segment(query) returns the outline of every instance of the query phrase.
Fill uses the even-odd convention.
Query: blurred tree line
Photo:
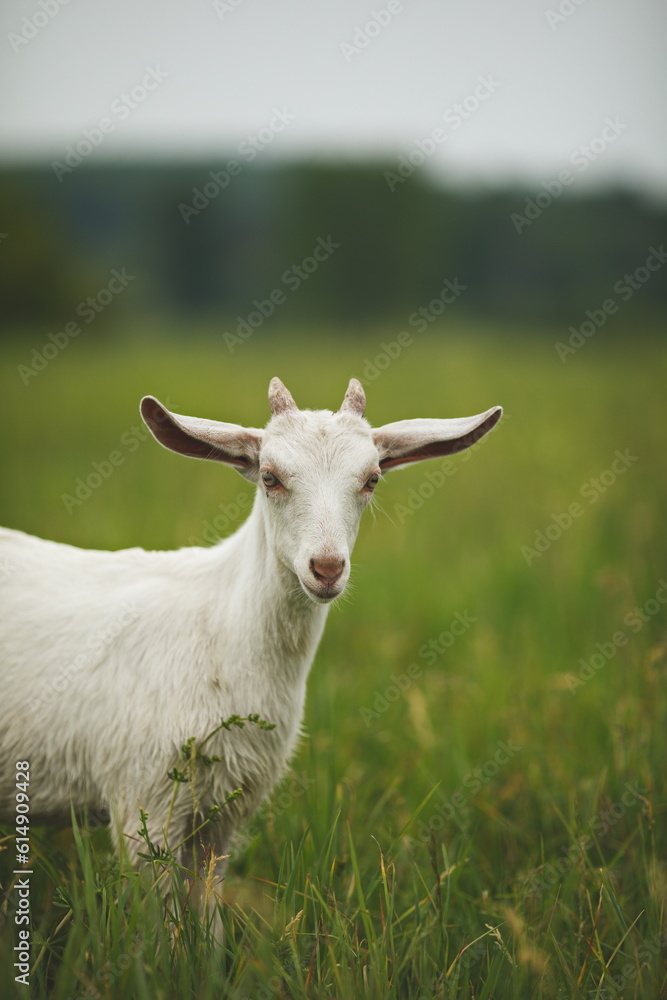
[[[396,163],[333,164],[309,163],[267,167],[233,166],[233,161],[180,163],[76,164],[76,154],[55,172],[51,165],[0,170],[0,272],[5,336],[37,323],[51,329],[74,318],[77,305],[106,285],[113,270],[132,274],[132,295],[124,297],[122,315],[213,319],[231,329],[256,314],[280,314],[281,321],[308,324],[333,323],[352,326],[369,321],[403,323],[415,311],[442,297],[447,308],[455,299],[457,315],[512,324],[582,323],[586,313],[613,297],[615,282],[640,270],[667,232],[667,208],[626,191],[579,195],[544,184],[529,190],[456,190],[439,185],[422,172],[396,173]],[[636,280],[636,307],[651,318],[663,316],[667,305],[667,282],[652,269],[645,281]],[[448,299],[446,281],[463,291]]]

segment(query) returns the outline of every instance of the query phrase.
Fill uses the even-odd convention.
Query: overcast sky
[[[412,155],[418,141],[427,152],[434,129],[439,140],[427,158],[429,167],[452,179],[495,184],[517,180],[539,185],[572,165],[580,185],[625,181],[667,197],[667,60],[665,56],[667,8],[662,0],[337,0],[327,3],[306,0],[86,0],[3,0],[0,19],[4,55],[1,61],[0,154],[5,159],[32,157],[54,160],[104,118],[111,124],[92,155],[99,159],[149,155],[231,157],[249,135],[259,135],[260,158],[333,155]]]

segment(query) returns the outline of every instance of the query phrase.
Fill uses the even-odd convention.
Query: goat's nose
[[[310,560],[310,568],[315,578],[323,582],[328,586],[333,585],[339,579],[343,572],[345,565],[345,560],[332,557],[323,557]]]

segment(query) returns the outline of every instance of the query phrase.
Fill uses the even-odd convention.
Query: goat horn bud
[[[275,377],[270,380],[268,398],[272,415],[276,415],[292,411],[296,411],[298,408],[291,394],[279,378]]]
[[[358,414],[363,417],[365,411],[366,399],[363,387],[359,381],[355,378],[351,378],[342,404],[339,410]]]

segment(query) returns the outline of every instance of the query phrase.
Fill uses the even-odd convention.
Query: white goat
[[[137,548],[113,552],[84,550],[0,529],[0,655],[2,659],[0,722],[0,813],[13,820],[16,761],[29,762],[31,820],[69,821],[71,805],[110,814],[116,839],[123,838],[132,857],[143,847],[137,836],[140,806],[148,813],[147,832],[159,844],[169,815],[170,843],[180,843],[193,828],[192,803],[184,794],[169,811],[173,783],[166,777],[187,737],[202,739],[225,718],[256,713],[276,726],[271,732],[252,725],[219,732],[205,747],[222,760],[208,769],[198,808],[202,816],[235,788],[243,794],[222,809],[219,821],[206,827],[206,838],[219,858],[227,854],[234,830],[249,817],[276,783],[298,740],[307,677],[331,602],[345,590],[359,520],[383,471],[466,449],[493,428],[503,412],[499,406],[467,419],[406,419],[373,430],[364,418],[365,399],[362,385],[352,378],[339,412],[299,410],[285,386],[274,377],[268,390],[272,416],[264,430],[172,414],[152,396],[141,400],[142,417],[160,444],[183,455],[226,463],[258,486],[252,513],[236,533],[212,547],[153,553]]]

